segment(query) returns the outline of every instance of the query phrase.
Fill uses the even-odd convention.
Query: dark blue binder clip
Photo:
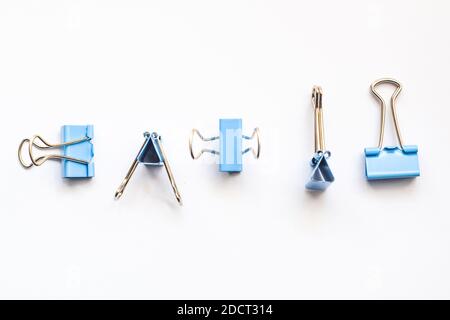
[[[312,93],[312,102],[314,110],[314,114],[315,122],[314,120],[315,138],[315,152],[310,163],[313,169],[309,180],[305,186],[306,189],[314,191],[323,191],[335,180],[334,176],[328,164],[328,160],[331,154],[325,147],[323,118],[322,97],[323,93],[321,87],[314,85]]]
[[[418,147],[415,145],[404,145],[401,137],[396,110],[396,100],[402,88],[401,84],[393,79],[386,78],[375,81],[371,86],[371,91],[381,103],[382,112],[381,121],[381,126],[378,147],[365,149],[365,172],[368,180],[394,179],[407,178],[412,178],[420,176],[418,156]],[[391,106],[395,128],[399,144],[399,146],[393,146],[383,147],[386,108],[386,104],[384,100],[376,90],[376,86],[384,83],[396,85],[396,89],[391,98]]]
[[[159,167],[164,166],[168,176],[176,198],[179,204],[182,205],[182,200],[173,176],[172,171],[168,162],[167,157],[162,146],[161,137],[158,133],[154,132],[153,133],[145,132],[144,134],[145,140],[142,146],[134,160],[126,176],[121,184],[117,190],[115,194],[115,198],[118,199],[122,196],[123,192],[136,169],[139,163],[152,167]]]
[[[94,155],[92,142],[93,136],[93,125],[66,125],[62,127],[62,142],[58,144],[51,144],[38,135],[33,136],[31,139],[25,139],[20,143],[18,153],[19,160],[24,168],[30,168],[33,166],[39,166],[48,160],[53,159],[62,160],[62,176],[65,178],[90,178],[94,176],[94,164],[92,159]],[[53,154],[37,157],[33,156],[33,147],[43,150],[54,148],[63,148],[63,155]],[[27,143],[30,163],[25,163],[22,154],[22,149]]]
[[[251,151],[256,159],[259,158],[260,152],[259,128],[255,128],[251,136],[242,135],[242,119],[220,119],[219,123],[220,135],[208,138],[203,137],[197,129],[192,130],[189,142],[190,154],[193,159],[197,159],[205,152],[217,155],[219,155],[219,172],[237,173],[242,171],[242,155],[250,151]],[[195,154],[193,150],[193,140],[195,134],[203,141],[208,141],[219,140],[220,144],[220,149],[219,151],[208,149],[202,149],[199,153]],[[242,139],[251,140],[256,137],[257,143],[257,150],[251,147],[243,149]]]

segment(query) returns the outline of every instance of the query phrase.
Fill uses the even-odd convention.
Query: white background
[[[450,298],[450,217],[448,208],[449,146],[450,1],[443,1],[33,1],[1,1],[0,6],[0,106],[1,110],[0,259],[0,298],[427,298]],[[365,181],[363,149],[377,144],[380,108],[368,89],[371,82],[386,75],[400,80],[404,87],[398,101],[398,113],[405,144],[418,144],[422,177],[413,180],[370,183]],[[60,164],[54,161],[26,171],[18,164],[16,151],[20,140],[38,133],[57,143],[61,124],[95,124],[96,177],[89,181],[66,181],[61,178]],[[193,162],[188,153],[188,137],[193,126],[207,136],[217,134],[219,117],[243,117],[244,133],[249,134],[257,126],[261,129],[262,151],[258,162],[247,154],[241,175],[231,176],[219,173],[211,154]],[[308,163],[313,151],[313,115],[309,97],[314,83],[323,86],[327,148],[332,152],[331,165],[337,181],[322,195],[309,194],[303,189],[310,170]],[[177,205],[164,170],[139,167],[120,201],[112,198],[142,143],[145,130],[160,132],[184,201],[183,208]],[[396,144],[390,113],[387,119],[386,144]],[[388,99],[393,88],[386,87],[383,95]]]

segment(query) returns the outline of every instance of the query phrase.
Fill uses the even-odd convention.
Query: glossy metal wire
[[[259,128],[255,128],[251,136],[247,136],[243,135],[242,137],[245,139],[250,140],[254,139],[256,136],[257,142],[257,147],[256,151],[253,147],[250,147],[246,149],[241,153],[244,154],[250,151],[251,150],[255,158],[258,159],[260,155],[261,145],[260,141]]]
[[[152,136],[158,144],[158,147],[161,152],[161,155],[165,169],[176,198],[179,204],[182,205],[182,199],[174,178],[171,168],[167,159],[167,157],[161,142],[161,136],[154,132],[153,131]],[[139,163],[138,156],[136,156],[123,181],[115,193],[115,200],[119,199],[122,195],[125,189],[136,169]],[[147,142],[147,139],[150,139],[149,133],[145,133],[144,135],[146,138],[138,153],[138,155],[141,153]]]
[[[157,141],[163,160],[163,163],[167,174],[169,179],[176,198],[179,204],[182,205],[182,199],[175,181],[171,168],[167,159],[167,157],[161,142],[161,138],[158,134]]]
[[[314,110],[314,129],[315,133],[314,138],[315,151],[316,153],[320,151],[324,152],[325,150],[324,128],[323,117],[322,98],[323,94],[322,90],[320,86],[314,86],[312,92],[312,103]]]
[[[196,129],[192,129],[189,141],[189,148],[191,156],[194,160],[198,159],[203,153],[220,154],[220,152],[215,150],[207,149],[202,149],[199,153],[195,154],[193,150],[193,143],[194,135],[196,135],[203,141],[211,141],[219,139],[219,136],[212,137],[208,138],[203,137],[200,132]]]
[[[71,157],[53,154],[42,156],[35,158],[33,154],[33,147],[35,147],[42,150],[54,148],[58,148],[70,145],[81,143],[89,140],[92,138],[84,138],[64,143],[56,144],[50,144],[39,135],[35,135],[30,139],[23,139],[20,144],[18,150],[18,155],[19,161],[23,167],[27,169],[33,166],[39,166],[48,160],[66,160],[75,162],[83,164],[87,164],[90,162],[84,160]],[[31,163],[25,163],[25,162],[22,156],[22,150],[25,144],[28,144],[28,152],[30,159]]]
[[[380,84],[392,84],[396,86],[396,88],[390,99],[394,123],[397,137],[400,146],[403,150],[403,142],[399,126],[399,123],[396,111],[396,100],[398,96],[402,89],[401,84],[397,80],[390,78],[384,78],[377,80],[371,84],[371,91],[375,96],[381,103],[381,110],[382,108],[381,117],[380,132],[378,144],[378,148],[382,150],[383,144],[385,124],[386,105],[385,101],[380,94],[376,91],[376,87]]]
[[[116,200],[120,198],[122,196],[125,189],[129,182],[137,167],[139,163],[138,159],[139,158],[135,157],[124,179],[115,193],[115,198]],[[138,154],[140,154],[146,143],[146,139],[138,152]]]

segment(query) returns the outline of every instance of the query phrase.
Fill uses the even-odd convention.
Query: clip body
[[[143,146],[137,156],[138,162],[143,164],[147,166],[163,166],[163,158],[161,152],[160,145],[158,140],[160,136],[156,133],[150,134],[145,132],[144,136],[146,139]]]
[[[242,119],[220,119],[219,123],[220,133],[220,154],[219,171],[224,172],[242,172]]]
[[[324,129],[323,118],[322,97],[323,93],[321,87],[314,85],[312,93],[312,103],[314,110],[314,123],[315,139],[314,138],[315,145],[315,152],[310,163],[313,169],[309,179],[305,186],[306,190],[317,191],[322,191],[328,188],[331,183],[335,180],[334,176],[328,164],[327,158],[328,160],[332,154],[325,149]]]
[[[412,178],[420,176],[419,162],[418,157],[418,147],[415,145],[404,145],[400,131],[396,109],[396,100],[402,88],[401,84],[393,79],[385,78],[375,81],[371,86],[371,90],[375,97],[380,101],[382,110],[380,132],[378,146],[370,148],[365,148],[365,173],[368,180],[396,179],[407,178]],[[386,104],[384,100],[376,90],[376,86],[383,83],[392,84],[397,87],[391,98],[391,108],[399,146],[389,146],[383,147],[386,108]]]
[[[62,140],[63,144],[82,139],[86,139],[86,141],[74,144],[67,144],[63,146],[63,154],[65,158],[69,157],[87,160],[87,164],[71,161],[63,158],[62,162],[63,172],[63,177],[68,178],[89,178],[94,176],[94,163],[92,162],[93,154],[93,146],[91,142],[93,135],[93,125],[82,126],[66,125],[62,127]]]
[[[62,142],[58,144],[51,144],[38,135],[33,136],[31,139],[23,139],[19,146],[18,154],[19,160],[22,166],[27,169],[33,166],[39,166],[48,160],[62,160],[62,177],[67,178],[90,178],[94,177],[94,164],[93,160],[94,154],[92,141],[93,137],[93,125],[64,125],[61,130],[61,136]],[[63,155],[54,154],[44,155],[46,156],[35,157],[33,153],[33,148],[44,150],[56,148],[63,148]],[[26,164],[22,156],[22,150],[25,145],[28,145],[28,154],[31,162]]]
[[[163,166],[165,167],[167,173],[176,198],[180,205],[182,204],[182,200],[176,184],[169,164],[163,148],[161,141],[161,136],[154,132],[150,134],[149,132],[145,132],[144,135],[145,140],[142,146],[132,164],[125,178],[122,183],[117,190],[115,194],[115,198],[118,199],[121,197],[128,183],[135,171],[139,163],[152,167]]]
[[[251,136],[242,135],[242,119],[219,119],[219,129],[220,135],[208,138],[203,137],[197,129],[193,129],[189,141],[190,154],[193,159],[197,159],[205,152],[210,153],[215,155],[219,155],[219,172],[237,173],[241,172],[243,168],[242,161],[243,155],[251,150],[255,158],[259,158],[260,152],[259,128],[255,128]],[[220,149],[218,151],[210,149],[202,149],[199,153],[195,154],[193,150],[193,139],[195,134],[203,141],[208,141],[219,140]],[[256,150],[251,147],[244,149],[242,139],[251,140],[256,137],[257,141],[257,148]]]
[[[403,149],[396,146],[392,147],[384,147],[383,149],[375,148],[365,148],[365,155],[366,175],[369,180],[391,179],[408,178],[418,177],[420,174],[418,158],[418,147],[414,145],[409,146],[404,146]]]
[[[313,191],[322,191],[328,188],[331,183],[335,180],[334,176],[328,164],[327,160],[331,154],[328,151],[324,153],[320,152],[315,153],[310,163],[310,164],[313,169],[309,179],[305,186],[306,189]]]

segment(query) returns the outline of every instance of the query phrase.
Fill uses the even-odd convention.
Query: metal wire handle
[[[251,136],[247,136],[243,135],[242,137],[247,140],[251,140],[255,138],[256,136],[257,142],[257,147],[256,151],[253,147],[250,147],[246,149],[241,153],[244,154],[250,151],[251,150],[255,158],[258,159],[260,155],[261,145],[260,141],[259,128],[255,128]]]
[[[163,163],[167,174],[171,185],[175,196],[177,201],[181,205],[183,204],[181,196],[175,181],[171,168],[167,159],[167,157],[161,142],[161,138],[158,134],[157,142],[163,159]],[[152,133],[155,134],[157,133]]]
[[[161,151],[161,155],[162,161],[169,179],[171,185],[177,201],[181,205],[183,204],[181,196],[175,181],[174,177],[161,141],[161,136],[155,132],[151,133],[151,134],[147,132],[143,134],[146,139],[140,149],[138,155],[140,154],[147,143],[147,139],[150,139],[150,134],[154,140],[158,145],[159,150]],[[115,193],[115,200],[119,199],[123,194],[124,191],[136,169],[139,163],[139,158],[136,156],[123,181]]]
[[[314,110],[314,129],[315,133],[314,137],[315,153],[322,151],[322,152],[326,151],[325,149],[324,128],[323,117],[322,98],[323,94],[321,86],[314,86],[312,92],[312,103]]]
[[[197,159],[205,152],[213,154],[220,154],[220,152],[215,150],[209,149],[202,149],[199,153],[195,154],[193,150],[193,143],[194,135],[196,135],[203,141],[211,141],[216,140],[220,138],[219,136],[216,136],[208,138],[203,137],[200,132],[196,129],[192,129],[189,141],[189,148],[191,156],[195,161]]]
[[[385,126],[386,106],[385,100],[382,97],[376,90],[376,87],[380,84],[392,84],[396,86],[396,88],[390,99],[393,117],[397,138],[401,149],[403,149],[403,142],[399,126],[398,118],[396,112],[396,100],[398,96],[402,89],[401,84],[397,80],[390,78],[384,78],[377,80],[371,84],[371,90],[374,95],[381,103],[382,112],[381,113],[381,119],[380,132],[378,144],[378,148],[382,149],[383,145],[384,133]]]
[[[136,155],[124,179],[118,188],[115,193],[115,199],[117,200],[123,195],[124,191],[135,171],[139,163],[138,158]],[[147,142],[146,139],[139,150],[138,155],[139,155],[145,146]]]
[[[37,148],[42,150],[54,148],[58,148],[66,146],[80,143],[91,140],[91,138],[87,137],[64,143],[56,144],[50,144],[39,135],[35,135],[30,139],[23,139],[20,144],[18,150],[18,155],[19,161],[23,167],[27,169],[33,166],[39,166],[48,160],[66,160],[75,162],[83,164],[87,164],[90,162],[81,159],[55,154],[46,155],[35,158],[33,155],[33,146]],[[25,144],[28,144],[28,152],[31,162],[31,163],[26,164],[22,156],[22,150]],[[39,141],[42,145],[36,142]]]

